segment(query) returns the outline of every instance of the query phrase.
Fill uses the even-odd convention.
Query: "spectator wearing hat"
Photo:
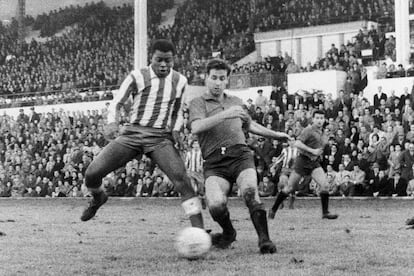
[[[254,115],[256,108],[254,104],[253,105],[253,101],[250,97],[247,101],[246,107],[248,114],[252,117]]]
[[[263,112],[266,112],[267,108],[269,104],[267,97],[263,96],[263,91],[264,90],[260,89],[257,91],[258,95],[255,100],[255,104],[256,108],[259,107],[260,107]]]
[[[29,117],[28,115],[24,113],[24,109],[19,109],[19,115],[18,115],[16,120],[18,124],[19,123],[22,124],[29,123]]]

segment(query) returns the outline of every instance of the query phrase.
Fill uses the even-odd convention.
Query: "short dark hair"
[[[172,42],[166,39],[156,39],[152,44],[151,48],[151,52],[152,54],[155,53],[156,50],[158,50],[165,53],[171,51],[174,56],[176,53],[175,47]]]
[[[229,76],[231,71],[231,69],[227,62],[225,60],[219,59],[213,59],[209,61],[207,65],[207,74],[209,75],[211,70],[215,69],[216,70],[226,70],[227,72],[227,76]]]
[[[324,115],[325,117],[325,112],[322,110],[317,109],[315,110],[314,111],[312,117],[315,117],[315,113],[316,114]]]

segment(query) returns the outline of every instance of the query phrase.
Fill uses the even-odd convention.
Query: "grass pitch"
[[[238,232],[237,240],[232,248],[225,250],[212,249],[204,259],[190,261],[178,257],[174,247],[174,239],[177,232],[189,224],[182,211],[179,200],[153,199],[110,199],[98,213],[95,219],[88,222],[80,222],[79,217],[87,203],[87,199],[0,199],[0,275],[414,275],[414,230],[407,230],[404,226],[405,219],[414,215],[414,202],[410,200],[387,199],[359,200],[331,200],[331,210],[341,215],[337,221],[321,220],[320,203],[318,199],[297,199],[295,210],[282,209],[276,215],[276,219],[269,222],[270,234],[278,249],[278,253],[271,255],[258,254],[257,238],[246,208],[240,199],[229,200],[229,205],[232,219]],[[204,212],[206,228],[218,230],[208,213]],[[268,208],[273,200],[264,200]]]

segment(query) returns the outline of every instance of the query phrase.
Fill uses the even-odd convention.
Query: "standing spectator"
[[[413,172],[412,168],[414,164],[414,144],[410,142],[408,148],[408,150],[403,151],[401,155],[400,156],[400,160],[399,160],[401,171],[401,178],[406,179],[404,180],[408,181],[414,178],[413,176]]]
[[[263,91],[264,90],[260,89],[257,91],[258,95],[256,98],[255,103],[256,108],[259,107],[260,107],[263,112],[266,112],[267,108],[268,108],[269,102],[267,98],[268,97],[263,96]]]
[[[380,86],[378,87],[378,91],[374,96],[374,108],[379,108],[380,106],[380,102],[381,100],[385,100],[386,102],[387,98],[387,95],[382,91],[382,87]]]
[[[36,126],[40,121],[40,117],[38,113],[36,113],[34,107],[31,107],[30,110],[29,121],[30,123],[34,123]]]

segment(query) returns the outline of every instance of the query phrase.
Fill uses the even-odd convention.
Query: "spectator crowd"
[[[0,25],[0,94],[15,94],[25,92],[37,92],[67,90],[74,88],[117,86],[128,71],[132,68],[133,50],[133,5],[109,8],[102,1],[81,6],[71,6],[40,15],[35,18],[27,17],[24,21],[28,29],[40,30],[40,35],[48,37],[45,43],[34,40],[27,42],[19,42],[17,38],[17,22],[15,19],[10,26]],[[249,0],[238,1],[236,6],[232,0],[215,0],[207,1],[197,0],[185,1],[178,9],[173,26],[159,27],[162,19],[161,13],[173,6],[174,0],[157,0],[148,2],[148,32],[149,40],[162,37],[171,39],[177,47],[176,69],[186,75],[190,82],[199,83],[203,80],[204,66],[208,58],[214,53],[219,53],[223,58],[233,62],[254,50],[253,32],[285,28],[284,22],[291,21],[293,27],[334,23],[334,17],[340,22],[365,19],[374,20],[393,15],[393,1],[370,0],[361,2],[355,1],[280,1],[257,1],[257,6],[253,9]],[[361,49],[371,48],[374,52],[374,59],[387,55],[392,56],[394,41],[385,39],[384,33],[392,30],[393,26],[389,24],[379,30],[365,30],[357,37],[356,42],[341,45],[337,55],[331,53],[313,65],[307,66],[307,70],[337,66],[337,61],[343,59],[340,65],[347,71],[347,58],[359,58]],[[285,62],[284,65],[277,64],[272,67],[267,64],[248,65],[249,69],[236,67],[236,72],[271,70],[296,69],[296,65]]]

